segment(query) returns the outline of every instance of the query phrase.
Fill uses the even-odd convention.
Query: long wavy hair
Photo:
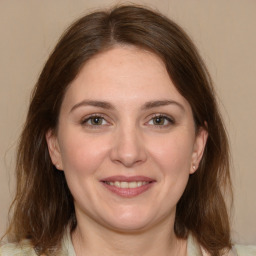
[[[231,247],[229,217],[223,194],[228,189],[232,194],[229,167],[229,150],[227,137],[217,104],[210,76],[195,46],[185,32],[175,23],[161,14],[141,6],[128,5],[115,7],[108,10],[94,12],[83,17],[70,26],[60,39],[45,65],[42,71],[33,91],[26,121],[19,143],[16,167],[17,182],[16,195],[12,205],[10,224],[6,234],[13,241],[18,242],[28,238],[39,253],[51,254],[53,248],[59,247],[67,226],[71,226],[71,232],[77,226],[74,208],[73,199],[66,182],[63,172],[57,170],[51,161],[46,141],[46,134],[50,129],[55,130],[58,124],[58,118],[63,98],[68,87],[78,74],[85,62],[97,54],[117,45],[133,45],[151,51],[162,59],[175,86],[180,93],[189,103],[192,109],[196,126],[206,129],[209,135],[204,154],[198,169],[194,174],[190,175],[187,186],[177,206],[174,229],[178,238],[186,238],[190,231],[201,245],[212,255],[222,255],[223,250]]]

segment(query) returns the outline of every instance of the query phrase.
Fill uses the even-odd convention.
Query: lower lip
[[[107,189],[116,194],[122,197],[129,198],[135,197],[143,193],[149,189],[153,186],[154,182],[149,183],[136,188],[121,188],[114,186],[109,185],[103,182],[102,183]]]

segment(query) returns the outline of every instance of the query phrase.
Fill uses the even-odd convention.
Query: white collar
[[[201,247],[197,241],[191,234],[188,235],[187,244],[187,256],[208,256],[209,254]],[[63,238],[62,243],[62,254],[60,255],[67,256],[76,256],[76,254],[73,245],[70,233],[70,230],[68,229]],[[234,256],[237,254],[234,254],[230,251],[227,256]]]

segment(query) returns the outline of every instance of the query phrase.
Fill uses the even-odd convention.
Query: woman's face
[[[155,55],[144,50],[129,46],[118,46],[103,53],[99,54],[86,63],[76,78],[70,85],[65,95],[61,108],[56,138],[50,130],[47,135],[47,140],[52,160],[59,170],[63,170],[69,187],[73,197],[78,221],[85,221],[118,230],[129,231],[142,230],[164,221],[174,221],[176,205],[186,186],[190,174],[194,172],[200,161],[208,134],[203,129],[196,133],[191,109],[189,104],[176,89],[169,77],[163,62]]]

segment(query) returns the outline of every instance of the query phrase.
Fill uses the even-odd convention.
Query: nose
[[[125,127],[127,128],[119,129],[119,130],[115,135],[114,141],[113,142],[113,146],[111,150],[110,157],[113,162],[124,165],[124,166],[129,168],[142,163],[146,161],[147,157],[145,146],[143,141],[142,136],[136,127]]]

